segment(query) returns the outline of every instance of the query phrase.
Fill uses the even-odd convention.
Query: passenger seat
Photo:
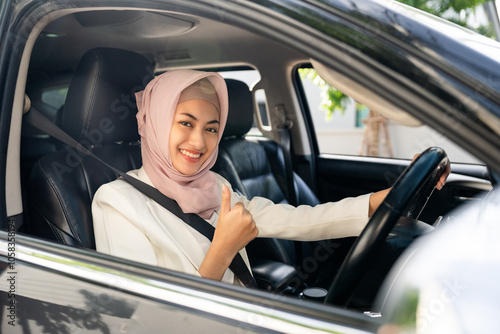
[[[253,98],[248,86],[242,81],[231,79],[226,79],[229,97],[229,113],[227,122],[219,148],[219,154],[217,162],[213,169],[227,179],[235,189],[250,199],[256,196],[267,198],[276,203],[288,203],[286,185],[284,158],[282,149],[276,142],[264,139],[251,139],[245,136],[252,127],[254,110]],[[296,265],[304,255],[300,249],[297,257],[297,246],[295,242],[289,240],[257,238],[246,247],[252,264],[262,259],[266,259],[292,265]],[[299,176],[295,174],[294,178],[298,204],[305,204],[314,206],[320,203],[317,197]]]

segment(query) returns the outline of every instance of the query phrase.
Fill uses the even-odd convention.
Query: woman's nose
[[[202,131],[192,131],[189,137],[189,143],[193,148],[197,149],[201,149],[204,147],[205,143]]]

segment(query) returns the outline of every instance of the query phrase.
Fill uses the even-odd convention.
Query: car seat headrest
[[[253,122],[253,111],[254,111],[252,94],[247,84],[241,81],[233,79],[225,79],[228,91],[229,101],[229,112],[227,121],[223,136],[224,137],[240,137],[246,134],[251,129]]]
[[[83,143],[87,141],[92,145],[97,145],[121,141],[128,142],[138,141],[139,137],[136,119],[137,108],[136,104],[135,93],[144,89],[148,82],[154,78],[154,69],[144,56],[131,51],[109,48],[95,48],[86,52],[80,60],[69,87],[62,118],[62,129],[76,140]]]

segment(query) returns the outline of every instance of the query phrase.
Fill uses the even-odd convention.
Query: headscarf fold
[[[137,115],[138,128],[141,139],[141,150],[144,168],[153,185],[161,192],[168,197],[174,199],[185,213],[195,213],[206,219],[210,218],[214,210],[219,209],[221,195],[216,184],[216,175],[209,170],[216,162],[218,151],[218,146],[226,123],[228,111],[228,96],[226,84],[223,78],[217,73],[188,70],[174,70],[165,73],[152,80],[143,91],[136,93],[136,98],[139,111]],[[196,174],[192,175],[185,175],[181,173],[173,166],[169,149],[169,137],[176,108],[182,93],[187,88],[204,78],[214,87],[218,98],[218,102],[207,96],[199,96],[200,99],[212,99],[211,103],[218,104],[220,125],[218,135],[217,147],[209,158],[205,161]],[[183,96],[184,102],[187,95],[190,100],[196,98],[197,91],[190,88]]]

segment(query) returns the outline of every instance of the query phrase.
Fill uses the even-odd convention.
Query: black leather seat
[[[154,76],[151,65],[147,59],[141,55],[129,51],[107,48],[97,48],[89,51],[83,56],[72,79],[67,95],[62,122],[62,129],[95,154],[113,166],[124,171],[138,168],[142,165],[136,119],[135,92],[142,90]],[[28,230],[31,234],[70,245],[95,249],[91,209],[92,199],[97,189],[103,184],[116,179],[117,175],[93,159],[69,147],[66,147],[58,151],[44,156],[34,165],[28,183]]]
[[[219,156],[216,164],[213,169],[227,179],[235,189],[250,199],[256,196],[265,197],[276,203],[288,203],[287,197],[284,159],[282,149],[276,142],[268,140],[253,140],[245,137],[253,125],[253,114],[254,109],[252,96],[248,86],[243,82],[231,79],[226,79],[229,96],[229,116],[219,149]],[[248,245],[247,250],[252,264],[257,263],[262,259],[267,259],[293,265],[297,264],[304,255],[302,249],[310,249],[310,247],[298,247],[293,241],[276,239],[257,238]],[[320,202],[312,191],[299,176],[295,174],[294,181],[298,204],[316,205]]]

